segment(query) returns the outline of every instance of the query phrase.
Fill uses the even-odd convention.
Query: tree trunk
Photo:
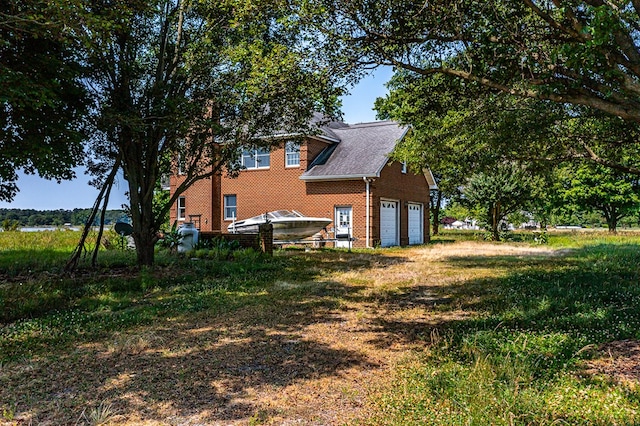
[[[154,220],[152,206],[152,202],[145,202],[145,197],[139,193],[133,193],[132,183],[130,180],[130,200],[131,204],[130,209],[132,218],[133,234],[132,234],[135,244],[138,266],[152,266],[154,262],[154,246],[157,240],[157,233],[154,224]]]
[[[158,238],[154,220],[152,200],[145,196],[145,189],[148,185],[141,186],[136,193],[132,192],[137,185],[134,185],[130,177],[129,188],[130,186],[130,210],[132,218],[133,233],[132,234],[135,244],[138,266],[152,266],[154,262],[154,257],[155,253],[154,248]]]
[[[605,219],[608,227],[608,231],[611,233],[617,233],[617,223],[620,218],[616,209],[614,208],[603,208],[602,212]]]
[[[155,233],[150,236],[148,232],[143,232],[136,237],[134,232],[134,239],[136,246],[137,262],[139,266],[152,266],[154,263],[156,237]]]
[[[432,210],[433,214],[432,223],[432,235],[439,235],[439,216],[442,200],[442,192],[438,190],[435,191],[436,194],[434,202],[432,204]]]
[[[491,214],[492,228],[492,237],[494,241],[500,241],[499,226],[499,215],[500,203],[496,203],[492,208]]]
[[[138,266],[152,266],[154,262],[154,246],[157,240],[157,231],[153,208],[153,194],[157,168],[156,159],[151,154],[145,153],[141,150],[142,143],[134,144],[130,145],[131,151],[124,157],[128,160],[123,162],[123,168],[128,182],[130,207],[133,231],[132,235],[134,240]],[[136,148],[140,150],[136,153]]]

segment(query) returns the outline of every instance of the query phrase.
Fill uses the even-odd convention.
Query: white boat
[[[239,221],[235,221],[227,227],[230,233],[258,233],[258,226],[265,223],[271,223],[273,226],[273,239],[279,241],[290,241],[302,239],[309,237],[319,232],[325,227],[331,223],[332,219],[326,218],[308,217],[294,210],[277,210]]]

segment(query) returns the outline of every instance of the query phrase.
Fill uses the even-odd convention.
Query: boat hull
[[[310,237],[319,232],[333,221],[327,218],[299,217],[288,217],[286,218],[276,218],[267,220],[263,218],[253,218],[233,223],[228,228],[229,232],[236,233],[258,233],[259,226],[268,222],[273,225],[273,239],[279,241],[290,241],[302,239]]]

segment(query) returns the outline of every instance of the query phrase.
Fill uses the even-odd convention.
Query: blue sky
[[[37,176],[20,174],[18,185],[20,191],[12,203],[0,202],[0,208],[11,208],[45,210],[84,208],[90,208],[93,204],[98,193],[97,189],[88,185],[88,179],[83,170],[76,170],[77,179],[70,181],[64,181],[60,183],[43,179]],[[343,105],[342,109],[344,121],[348,123],[356,123],[374,121],[376,116],[373,107],[376,98],[387,95],[387,90],[383,85],[391,78],[392,72],[390,68],[381,68],[376,70],[370,75],[361,80],[359,84],[352,88],[349,95],[342,98]],[[109,209],[119,209],[122,204],[126,204],[127,200],[124,194],[126,190],[126,182],[121,178],[113,189],[109,205]]]

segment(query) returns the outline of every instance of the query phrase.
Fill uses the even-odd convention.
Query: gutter
[[[352,175],[333,175],[311,176],[305,176],[301,175],[298,179],[305,181],[327,181],[350,180],[356,180],[370,178],[376,178],[380,177],[379,175],[365,174],[354,174]]]
[[[339,142],[342,142],[338,139],[333,138],[322,134],[313,134],[309,135],[306,135],[307,137],[315,139],[320,140],[323,142],[341,143]]]
[[[370,248],[370,187],[371,179],[363,177],[366,187],[366,215],[365,214],[366,220],[366,248]]]
[[[286,133],[255,137],[255,139],[262,140],[276,140],[296,138],[304,137],[317,139],[323,142],[340,143],[341,141],[331,137],[320,134],[307,134],[300,132],[294,133]]]

